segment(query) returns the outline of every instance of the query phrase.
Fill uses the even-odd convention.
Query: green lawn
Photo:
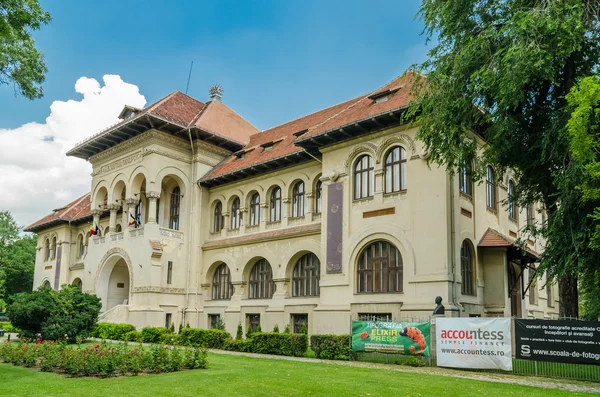
[[[297,362],[214,354],[209,354],[209,369],[165,374],[103,379],[91,378],[67,378],[59,374],[43,373],[29,369],[0,363],[0,395],[4,397],[13,396],[31,397],[36,396],[82,396],[86,397],[101,396],[175,396],[305,396],[309,395],[344,396],[455,396],[482,395],[486,397],[497,396],[576,396],[584,394],[514,385],[410,373],[402,373],[388,370],[348,367],[325,364]]]

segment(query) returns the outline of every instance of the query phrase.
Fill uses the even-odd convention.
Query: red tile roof
[[[501,247],[509,247],[522,248],[521,245],[517,244],[515,240],[503,234],[492,228],[488,228],[482,237],[478,244],[478,247],[486,248]],[[531,255],[536,259],[539,259],[539,254],[531,249],[527,248],[527,253]]]
[[[244,144],[248,143],[251,135],[261,132],[259,130],[238,114],[228,107],[219,101],[209,101],[201,112],[200,111],[192,122],[197,127],[208,132],[216,133],[222,136]]]
[[[250,136],[250,141],[246,147],[246,153],[243,158],[233,155],[226,159],[203,177],[201,181],[209,180],[233,172],[304,150],[294,142],[319,135],[332,129],[386,112],[408,106],[412,98],[410,94],[412,86],[415,80],[415,73],[408,72],[377,90],[369,93],[267,130]],[[377,103],[368,97],[390,90],[389,100]],[[279,140],[271,150],[266,151],[260,146]],[[295,134],[306,131],[298,138]]]
[[[25,228],[24,230],[30,232],[35,232],[52,226],[61,222],[76,221],[91,216],[90,193],[88,193],[63,207],[54,210],[52,214],[50,214]]]

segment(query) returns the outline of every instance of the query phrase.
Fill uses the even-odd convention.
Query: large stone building
[[[442,297],[449,316],[510,316],[544,318],[557,316],[556,286],[545,285],[545,278],[530,283],[543,242],[527,240],[525,250],[515,242],[526,224],[545,220],[541,207],[516,208],[509,198],[514,185],[509,175],[499,175],[489,166],[486,182],[473,185],[465,171],[454,177],[443,168],[428,165],[422,144],[414,138],[418,127],[401,122],[409,101],[414,75],[403,75],[376,91],[261,132],[221,102],[218,86],[211,91],[211,98],[206,104],[177,91],[142,110],[126,106],[120,116],[122,121],[77,145],[68,154],[92,163],[91,192],[26,228],[39,234],[34,285],[56,288],[68,282],[102,298],[102,321],[129,322],[139,327],[188,324],[194,327],[209,327],[222,319],[231,333],[239,323],[269,331],[275,326],[296,328],[305,322],[310,333],[347,333],[352,317],[410,319],[430,315],[437,295]],[[90,236],[89,230],[97,228],[99,234]]]

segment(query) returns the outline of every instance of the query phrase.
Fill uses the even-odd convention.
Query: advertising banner
[[[516,357],[520,359],[569,363],[578,363],[600,365],[600,322],[588,321],[544,320],[517,320],[515,321]]]
[[[377,321],[352,321],[352,351],[357,352],[380,352],[413,355],[421,355],[426,357],[430,357],[430,323],[391,322]]]
[[[467,368],[512,370],[512,359],[511,326],[509,318],[437,318],[436,323],[436,341],[437,365],[446,367]]]

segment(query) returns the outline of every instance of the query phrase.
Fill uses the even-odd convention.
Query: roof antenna
[[[193,61],[191,61],[191,63],[188,78],[185,92],[186,96],[188,91],[189,85],[189,84],[192,72],[193,65]]]

